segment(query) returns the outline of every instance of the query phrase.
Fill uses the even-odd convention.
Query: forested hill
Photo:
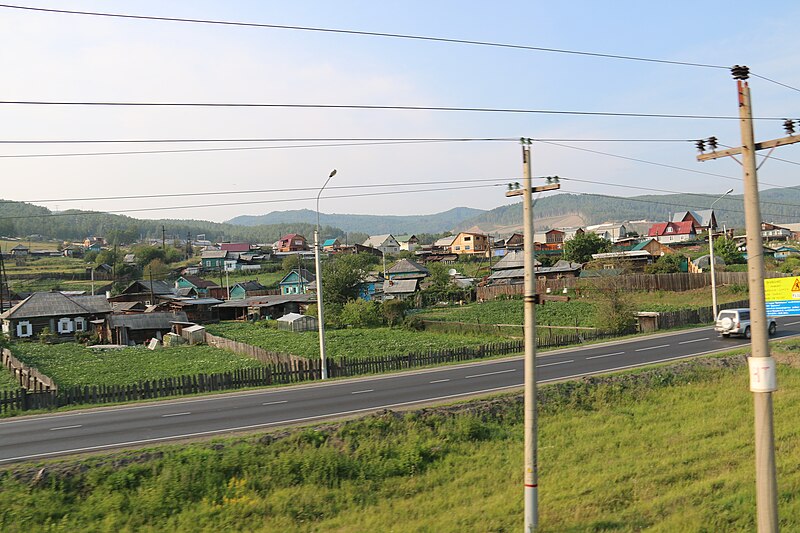
[[[253,226],[245,226],[199,220],[145,220],[132,218],[127,216],[85,211],[66,211],[55,213],[46,208],[26,203],[0,200],[0,236],[21,237],[36,235],[68,241],[81,240],[89,236],[102,236],[109,242],[130,243],[142,238],[162,238],[162,225],[168,238],[185,238],[189,234],[193,239],[199,234],[205,234],[207,239],[214,241],[230,240],[257,243],[271,243],[288,233],[300,233],[311,237],[315,224],[301,223],[287,223]],[[323,226],[322,234],[344,240],[345,232],[340,229]]]
[[[534,219],[557,219],[572,215],[579,215],[587,225],[611,221],[628,221],[635,220],[666,221],[671,213],[688,210],[707,209],[718,196],[693,194],[647,195],[632,197],[619,197],[589,194],[559,194],[538,199],[534,205]],[[760,195],[762,216],[765,221],[780,223],[800,222],[800,188],[776,188],[762,191]],[[502,227],[522,226],[522,203],[499,207],[462,222],[457,229],[466,229],[476,225],[487,232]],[[730,227],[744,227],[744,212],[742,196],[731,194],[715,204],[716,218],[720,224],[724,223]]]
[[[482,210],[463,207],[457,207],[444,212],[428,215],[374,215],[330,214],[320,213],[320,223],[326,225],[341,228],[349,232],[361,232],[373,235],[390,233],[395,235],[404,234],[437,233],[451,231],[465,220],[486,212]],[[228,223],[242,225],[288,223],[302,222],[316,225],[316,212],[308,209],[301,210],[277,211],[258,216],[240,216],[228,221]]]

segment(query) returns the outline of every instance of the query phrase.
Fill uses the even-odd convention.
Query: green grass
[[[404,355],[411,352],[421,352],[432,350],[477,346],[501,340],[495,335],[462,335],[419,332],[393,328],[353,328],[340,330],[326,330],[326,347],[328,357],[336,358],[341,357],[360,358],[387,355]],[[264,348],[268,350],[313,358],[319,357],[318,333],[314,331],[296,333],[279,330],[259,324],[236,322],[225,322],[218,324],[210,324],[206,326],[210,333]]]
[[[412,412],[405,415],[383,414],[328,426],[296,430],[279,439],[256,436],[200,444],[164,446],[144,451],[48,463],[42,481],[33,480],[41,465],[19,465],[0,473],[0,529],[9,533],[27,531],[392,531],[397,532],[518,531],[522,521],[522,411],[518,396],[506,396],[449,409]],[[644,377],[566,383],[541,388],[539,467],[541,532],[584,531],[753,531],[755,514],[752,393],[748,392],[746,367],[714,368],[692,366],[678,374],[667,368],[630,373]],[[795,415],[800,404],[800,369],[780,365],[779,390],[774,396],[777,464],[781,529],[792,532],[800,529],[800,421]],[[800,355],[800,341],[784,343],[785,351]]]
[[[210,374],[260,366],[258,361],[228,351],[207,346],[186,346],[163,348],[153,351],[140,346],[114,350],[97,351],[77,344],[69,343],[50,345],[31,343],[16,343],[10,348],[16,357],[50,377],[60,386],[97,385],[101,384],[118,385],[132,384],[142,380],[151,380],[203,373]]]
[[[0,368],[0,392],[7,391],[14,391],[20,388],[18,383],[13,377],[12,373],[4,368]]]

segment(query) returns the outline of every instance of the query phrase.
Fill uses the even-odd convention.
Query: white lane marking
[[[686,344],[703,341],[708,340],[710,339],[708,338],[699,338],[701,339],[696,339],[684,341],[678,343],[679,345]]]
[[[506,369],[508,370],[497,371],[478,374],[465,376],[464,380],[465,379],[469,379],[471,378],[482,377],[492,375],[507,373],[516,371],[516,369]]]
[[[545,367],[550,366],[565,364],[574,362],[574,360],[567,360],[565,361],[557,362],[539,365],[537,365],[537,368]]]
[[[69,426],[65,426],[61,427],[50,428],[50,431],[54,431],[72,429],[79,428],[83,426],[81,425],[73,425]]]
[[[431,384],[446,382],[448,382],[451,380],[449,379],[438,379],[440,380],[435,380],[428,382]]]
[[[661,348],[667,347],[670,345],[668,344],[663,344],[665,345],[659,345],[657,346],[647,347],[634,350],[637,352],[644,351]]]
[[[190,412],[182,412],[180,413],[174,413],[161,415],[161,417],[165,417],[164,418],[168,417],[172,417],[189,415],[192,413]]]
[[[612,356],[621,355],[625,353],[624,351],[622,352],[618,352],[607,354],[595,356],[586,357],[587,360],[599,358],[603,358]]]
[[[784,326],[790,326],[800,324],[800,321],[797,321],[793,322],[784,324]]]
[[[261,404],[263,406],[281,404],[288,403],[288,400],[283,400],[279,401],[265,402]]]
[[[369,393],[374,391],[374,389],[365,389],[367,390],[355,391],[351,392],[351,394],[358,394]]]
[[[198,437],[224,433],[243,431],[285,424],[293,424],[315,420],[346,416],[359,413],[379,411],[383,409],[448,400],[461,397],[485,394],[505,390],[519,388],[521,384],[511,385],[417,400],[387,404],[378,406],[300,418],[291,419],[273,422],[192,433],[108,444],[21,456],[0,459],[0,463],[4,463],[58,455],[86,452],[119,447],[134,446],[157,442],[161,442],[178,439]]]

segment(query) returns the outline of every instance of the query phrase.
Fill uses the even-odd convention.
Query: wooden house
[[[290,271],[279,283],[280,290],[282,295],[291,294],[304,294],[309,291],[309,287],[315,283],[316,279],[315,275],[306,269],[302,268],[295,268]]]
[[[28,339],[38,337],[45,328],[60,338],[74,338],[75,334],[90,331],[90,322],[97,320],[104,320],[111,312],[111,306],[104,296],[68,296],[58,292],[40,292],[32,294],[10,309],[0,315],[3,331],[10,339]]]

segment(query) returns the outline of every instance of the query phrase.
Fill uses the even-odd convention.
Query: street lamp
[[[713,222],[710,216],[708,229],[709,237],[710,259],[711,276],[712,296],[712,302],[713,320],[716,320],[717,314],[717,300],[716,293],[715,268],[713,238],[713,232],[712,230]],[[731,188],[718,198],[711,204],[711,210],[713,216],[713,207],[717,202],[732,192],[733,192],[733,188]]]
[[[320,247],[319,238],[320,226],[319,203],[320,197],[324,189],[332,178],[336,175],[337,171],[333,169],[328,178],[320,189],[316,199],[316,208],[317,222],[314,234],[315,264],[316,275],[318,318],[318,324],[321,366],[321,379],[325,380],[328,376],[326,358],[325,333],[324,326],[324,312],[322,288],[322,276],[320,258]]]

